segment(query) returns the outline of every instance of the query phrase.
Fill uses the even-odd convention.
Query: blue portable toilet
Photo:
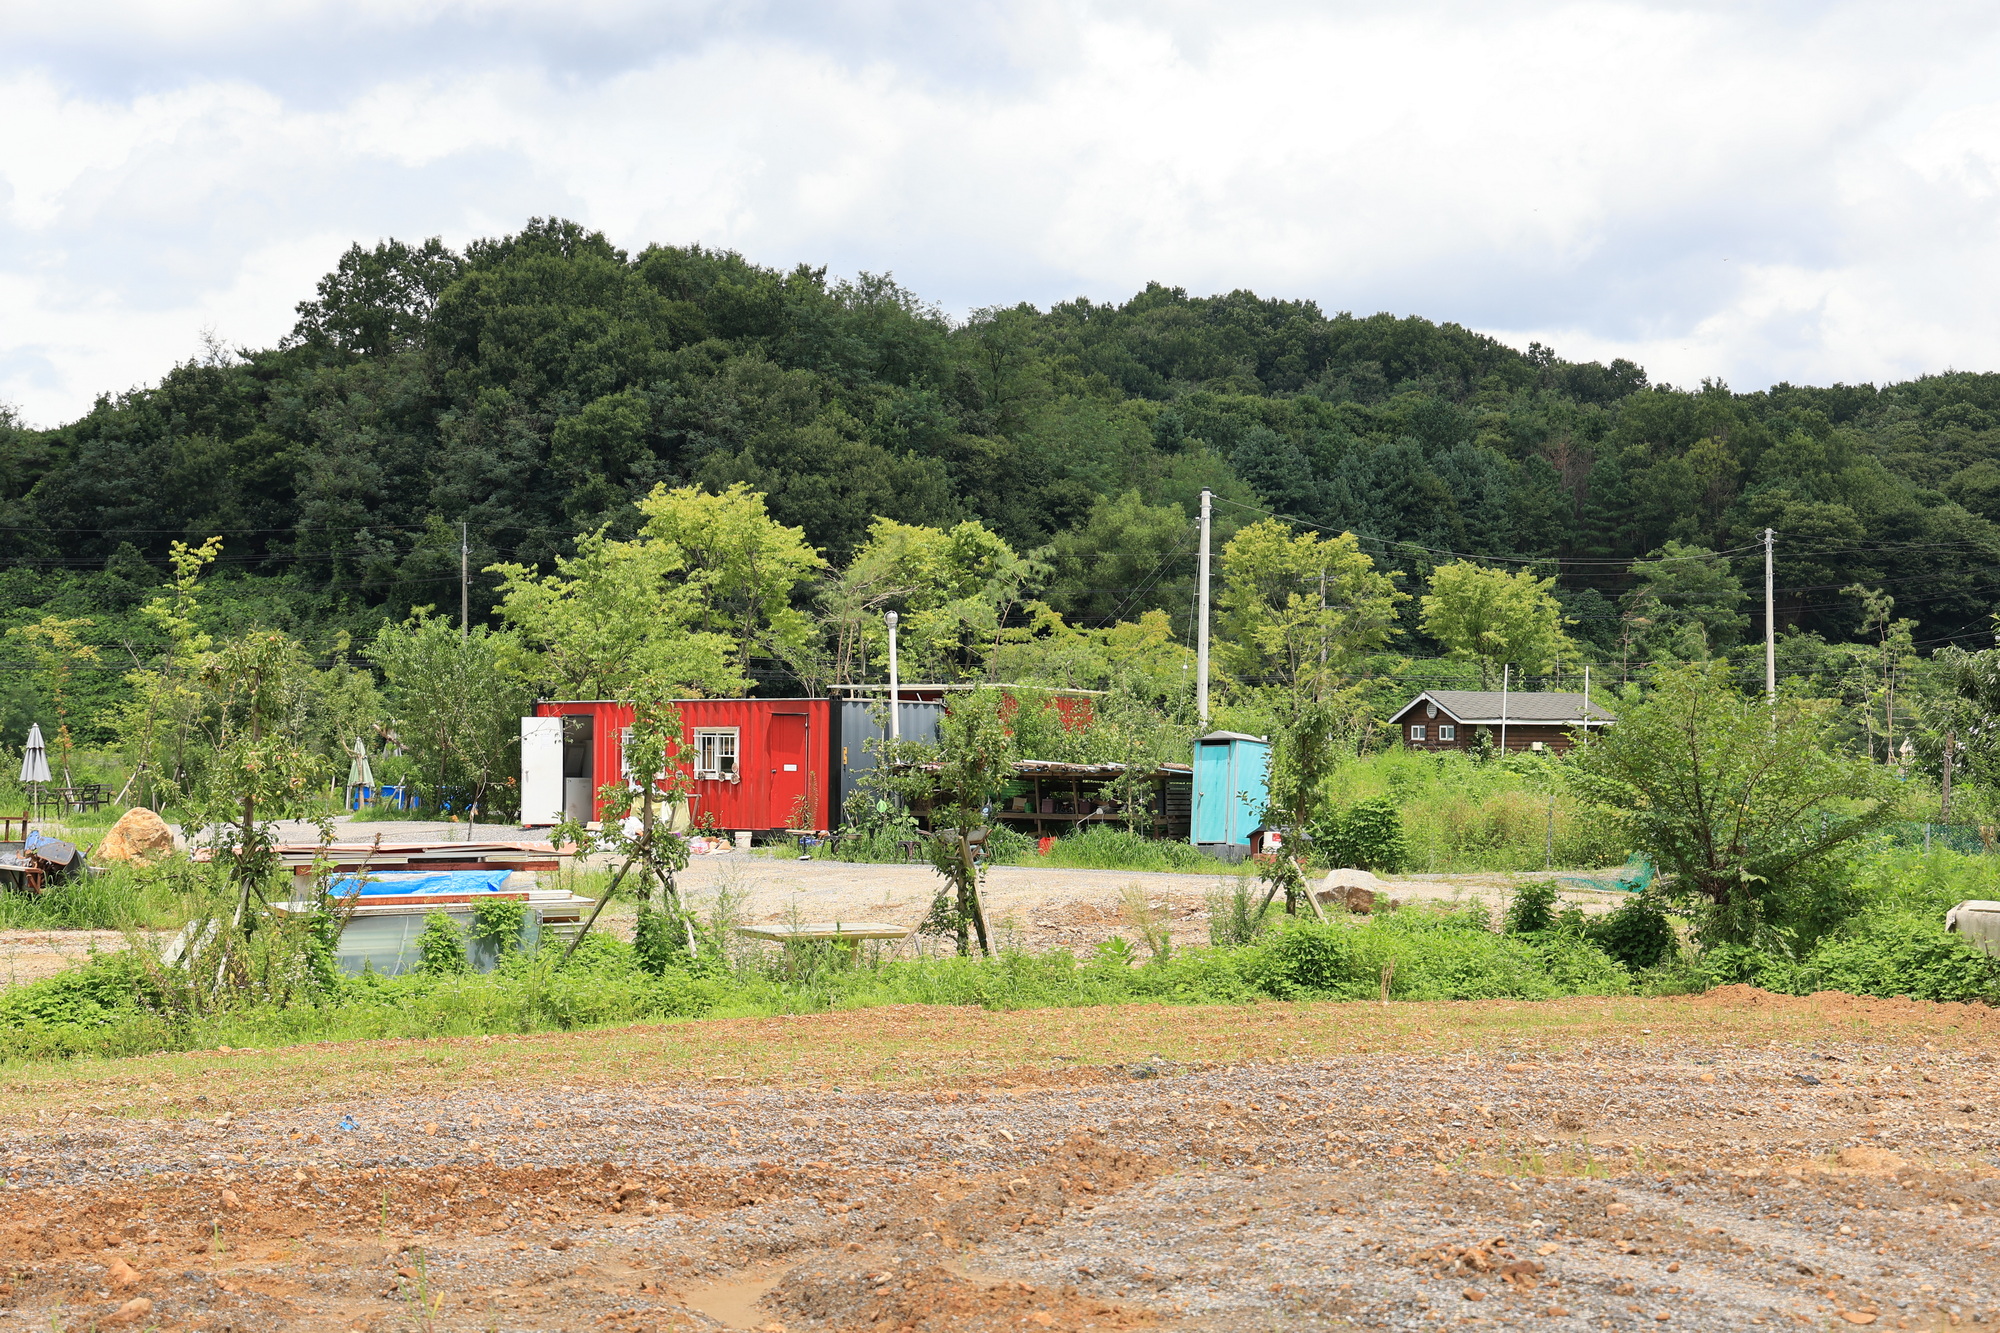
[[[1263,806],[1266,802],[1270,741],[1266,738],[1220,731],[1200,737],[1195,743],[1191,842],[1200,850],[1226,861],[1236,862],[1249,854],[1251,834],[1261,826]]]

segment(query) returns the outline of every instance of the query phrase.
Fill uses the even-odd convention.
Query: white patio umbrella
[[[45,749],[45,743],[38,724],[32,722],[25,746],[19,781],[29,785],[31,813],[36,802],[36,787],[51,780]]]

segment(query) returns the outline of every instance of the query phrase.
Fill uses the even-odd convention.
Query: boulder
[[[96,859],[103,863],[141,862],[155,860],[173,853],[176,845],[173,832],[157,813],[143,807],[136,807],[129,810],[113,825],[97,848]]]
[[[1351,913],[1364,914],[1391,909],[1392,902],[1382,890],[1383,882],[1369,871],[1352,868],[1340,868],[1329,872],[1314,896],[1324,906],[1342,908]]]

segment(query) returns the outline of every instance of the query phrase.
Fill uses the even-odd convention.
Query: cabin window
[[[1437,738],[1441,741],[1455,741],[1455,726],[1451,724],[1440,724],[1437,729]]]
[[[1413,725],[1410,730],[1410,739],[1413,741],[1422,741],[1426,739],[1427,730],[1424,725]]]
[[[711,729],[697,729],[694,734],[695,760],[695,778],[700,779],[730,779],[737,776],[739,728],[715,728]]]

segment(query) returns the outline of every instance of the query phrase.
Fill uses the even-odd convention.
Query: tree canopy
[[[1786,673],[1861,679],[1831,646],[1868,636],[1866,603],[1839,588],[1892,589],[1916,653],[1983,633],[2000,546],[2000,375],[1954,371],[1889,385],[1671,387],[1629,362],[1579,363],[1416,316],[1359,314],[1239,291],[1204,297],[1155,283],[1124,301],[996,307],[954,320],[884,274],[838,279],[809,264],[780,269],[699,245],[623,250],[578,223],[542,218],[456,251],[433,239],[352,246],[299,309],[294,331],[275,347],[212,351],[53,429],[29,429],[0,412],[0,488],[21,520],[0,533],[0,628],[83,620],[62,689],[77,731],[106,736],[119,672],[165,647],[140,610],[169,578],[169,544],[225,536],[204,592],[210,631],[280,625],[320,661],[454,595],[463,522],[475,572],[474,621],[520,628],[586,594],[577,579],[624,563],[665,560],[695,588],[689,605],[661,606],[635,564],[592,614],[662,614],[692,634],[680,672],[709,689],[797,690],[880,663],[861,626],[892,605],[921,622],[919,661],[961,661],[1048,610],[1093,633],[1156,611],[1188,642],[1197,494],[1216,493],[1219,551],[1239,529],[1279,514],[1303,531],[1344,533],[1399,584],[1395,649],[1417,661],[1472,653],[1419,599],[1440,567],[1495,564],[1543,583],[1581,652],[1628,670],[1728,649],[1744,635],[1741,592],[1759,593],[1758,535],[1774,526]],[[990,546],[977,600],[914,607],[894,535],[920,529]],[[773,545],[750,571],[709,567],[668,532],[700,494],[718,516],[760,512]],[[51,714],[45,670],[4,683],[0,726]],[[594,693],[628,647],[607,627],[593,660],[565,664],[563,688]],[[798,618],[839,604],[851,633],[802,638]]]

